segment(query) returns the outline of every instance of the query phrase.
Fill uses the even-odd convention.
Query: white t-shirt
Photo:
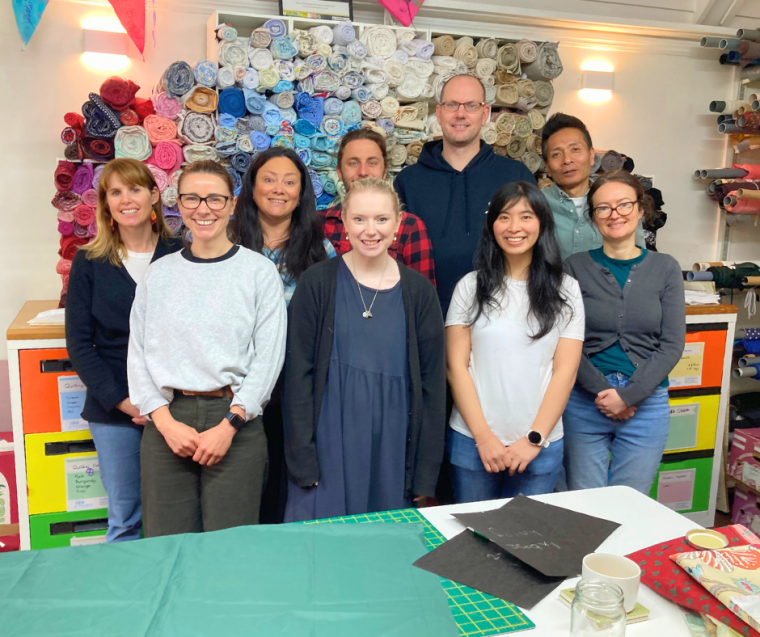
[[[572,317],[567,307],[551,332],[538,341],[531,341],[529,334],[535,333],[537,324],[534,318],[528,319],[529,302],[526,281],[509,279],[498,310],[491,310],[480,316],[471,329],[471,351],[469,368],[485,418],[490,428],[504,445],[512,444],[526,434],[533,424],[552,376],[554,354],[560,337],[583,341],[585,329],[584,308],[578,281],[565,274],[561,289],[572,310]],[[446,317],[446,326],[467,325],[476,287],[476,272],[470,272],[457,285]],[[448,425],[456,431],[472,438],[471,433],[455,405]],[[559,440],[564,435],[561,418],[548,437],[549,442]]]
[[[587,196],[583,196],[578,198],[569,198],[573,203],[575,207],[578,219],[584,219],[584,210],[587,200]]]
[[[128,251],[128,258],[122,262],[128,273],[138,286],[141,284],[154,255],[154,252],[144,253],[140,253]]]

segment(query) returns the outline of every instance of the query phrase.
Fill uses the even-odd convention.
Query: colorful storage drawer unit
[[[727,324],[723,323],[713,324],[695,324],[687,325],[686,342],[682,358],[669,375],[669,388],[721,387],[723,371],[727,331]]]
[[[714,449],[717,427],[720,396],[717,389],[714,394],[696,394],[692,392],[701,390],[689,390],[681,392],[675,390],[671,390],[669,402],[670,406],[670,428],[665,450],[666,454],[689,451]]]
[[[19,352],[23,429],[25,434],[83,430],[87,428],[87,423],[81,419],[86,389],[72,368],[66,349],[39,349],[23,350]]]
[[[709,507],[710,487],[713,462],[713,450],[674,454],[661,463],[650,492],[651,497],[669,508],[680,513],[706,511]]]
[[[89,431],[38,434],[25,435],[29,511],[30,515],[49,513],[84,511],[107,508],[107,497],[101,481],[98,459]]]
[[[46,514],[30,516],[30,528],[31,546],[33,550],[100,543],[104,543],[108,525],[107,520],[107,509],[96,509],[96,510]]]

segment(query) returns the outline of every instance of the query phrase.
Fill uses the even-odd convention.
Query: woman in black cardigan
[[[97,235],[93,241],[80,249],[73,260],[66,303],[66,340],[69,357],[75,370],[88,389],[82,417],[87,421],[98,453],[102,481],[109,498],[107,542],[139,539],[141,534],[140,443],[145,420],[130,400],[127,379],[127,358],[130,313],[136,289],[151,262],[182,247],[178,241],[173,240],[163,217],[159,190],[152,174],[144,164],[133,159],[121,158],[108,162],[98,182]]]
[[[354,183],[341,212],[352,250],[342,257],[312,266],[301,278],[290,304],[284,392],[285,443],[289,482],[286,522],[403,508],[434,494],[446,439],[444,325],[435,289],[427,278],[395,261],[386,253],[400,224],[400,204],[394,191],[384,180],[369,178]]]

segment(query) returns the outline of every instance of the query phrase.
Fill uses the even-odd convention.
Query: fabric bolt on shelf
[[[81,204],[81,196],[75,192],[69,191],[58,191],[53,198],[51,202],[51,205],[58,210],[68,212],[72,212],[76,206]]]
[[[515,114],[507,111],[495,114],[495,123],[498,131],[510,134],[514,131],[516,122]]]
[[[120,111],[133,103],[136,95],[140,87],[130,80],[126,80],[116,76],[105,79],[100,88],[99,93],[102,100],[109,106],[118,111]]]
[[[221,40],[234,41],[238,37],[238,33],[236,29],[232,27],[225,24],[220,26],[216,30],[216,37]]]
[[[537,106],[542,107],[550,106],[553,100],[554,94],[554,90],[551,83],[541,80],[537,80],[534,84],[535,91],[534,95],[537,101]]]
[[[471,44],[458,44],[453,54],[454,58],[461,61],[469,68],[473,68],[477,62],[478,58],[478,54],[476,48]],[[471,38],[467,38],[471,42]]]
[[[66,160],[73,161],[81,160],[83,156],[80,139],[74,144],[69,145],[64,148],[64,157]]]
[[[562,73],[563,69],[562,63],[557,48],[557,44],[552,42],[543,42],[538,47],[538,54],[535,62],[528,64],[522,65],[521,70],[530,79],[536,80],[543,79],[551,80],[556,78]]]
[[[181,102],[167,92],[161,91],[153,95],[151,99],[154,107],[155,114],[173,120],[179,116],[183,109]]]
[[[216,86],[218,67],[217,63],[209,60],[202,60],[192,65],[194,79],[197,84],[208,88],[212,88]]]
[[[119,116],[119,113],[103,102],[99,95],[95,93],[89,93],[89,100],[82,107],[82,112],[85,119],[85,130],[88,136],[97,138],[114,139],[117,130],[122,126]]]
[[[334,34],[332,28],[328,26],[324,25],[320,25],[309,29],[309,33],[315,37],[318,41],[329,45],[333,43]]]
[[[215,111],[218,105],[218,95],[216,91],[210,88],[203,86],[196,86],[183,96],[181,101],[186,108],[201,113],[209,113]]]
[[[227,113],[235,117],[242,117],[247,113],[245,96],[242,90],[235,88],[229,88],[219,92],[218,105],[220,113]]]
[[[267,68],[259,71],[259,82],[260,88],[269,89],[274,88],[280,80],[278,74],[271,68]]]
[[[537,173],[543,170],[545,166],[543,160],[540,155],[534,152],[527,151],[520,159],[533,174]]]
[[[209,142],[213,139],[215,127],[212,117],[206,114],[192,112],[188,112],[181,120],[179,131],[181,139],[186,143],[191,144],[201,144]]]
[[[247,66],[248,56],[247,48],[238,41],[224,42],[219,43],[218,52],[218,56],[220,65],[225,66]]]
[[[520,60],[516,45],[507,43],[498,49],[497,60],[497,65],[499,69],[515,75],[519,75],[521,71]]]
[[[62,191],[66,191],[71,190],[73,180],[77,167],[73,162],[60,160],[54,173],[54,182],[57,190]]]
[[[240,84],[245,76],[247,70],[244,65],[237,65],[232,67],[234,79],[236,84]]]
[[[194,83],[194,75],[192,67],[186,62],[182,61],[178,61],[171,64],[164,72],[159,82],[159,91],[165,91],[175,97],[180,97],[189,91]]]
[[[526,39],[522,39],[515,44],[521,63],[529,64],[535,61],[538,55],[538,47],[535,42]]]
[[[177,191],[176,187],[170,186],[161,191],[161,198],[163,205],[170,207],[176,206],[177,202]]]
[[[482,80],[492,75],[496,69],[496,61],[490,58],[480,58],[475,62],[474,72],[477,77]]]
[[[253,49],[248,56],[248,61],[255,70],[260,71],[271,67],[273,63],[274,59],[270,50],[268,49],[262,48],[260,49]]]
[[[540,111],[533,109],[534,110],[529,110],[527,114],[531,124],[533,131],[537,131],[543,128],[546,121],[544,115]],[[519,105],[519,99],[518,102]]]
[[[235,128],[223,126],[216,126],[214,133],[214,139],[218,142],[226,142],[235,141],[238,137],[239,133],[237,129]]]
[[[134,126],[140,124],[140,118],[134,110],[130,108],[126,108],[120,111],[120,120],[123,126]]]
[[[527,139],[532,132],[532,128],[530,120],[527,116],[515,114],[514,118],[515,126],[513,132],[513,136]]]
[[[481,38],[475,45],[479,58],[488,58],[496,60],[498,53],[498,42],[496,39],[488,38]]]
[[[149,115],[155,113],[155,109],[152,100],[148,98],[141,98],[137,97],[132,107],[141,122]]]
[[[79,246],[84,245],[89,241],[85,238],[73,236],[63,237],[59,240],[60,249],[58,253],[61,258],[68,260],[73,260]],[[7,599],[9,593],[6,593],[2,596]],[[3,575],[8,576],[8,572],[3,572],[2,577]],[[4,560],[3,565],[8,564]],[[55,634],[55,630],[49,634]],[[4,621],[4,631],[6,626]],[[25,555],[29,555],[29,553],[25,553]],[[2,558],[6,558],[4,554]],[[15,555],[22,555],[19,553]]]
[[[279,19],[271,19],[264,23],[263,28],[267,30],[270,34],[273,39],[281,37],[286,35],[286,26],[284,21]]]
[[[94,172],[94,167],[92,163],[84,162],[78,166],[72,180],[71,187],[71,191],[79,195],[90,189]]]
[[[435,55],[444,56],[452,56],[456,47],[454,38],[450,35],[441,35],[443,36],[434,37],[432,40]]]
[[[165,171],[153,164],[149,164],[145,164],[153,175],[160,192],[163,192],[169,185],[169,179],[168,175]]]
[[[387,27],[383,26],[373,26],[366,29],[361,37],[362,43],[366,46],[369,56],[386,59],[392,56],[397,47],[397,39],[394,31]]]
[[[496,86],[496,103],[500,105],[509,106],[514,106],[520,98],[516,84],[501,84]]]
[[[152,145],[156,145],[161,142],[166,141],[175,141],[178,135],[177,126],[171,119],[157,115],[150,115],[143,121],[143,126]]]
[[[356,33],[351,21],[342,21],[332,27],[333,35],[333,43],[339,45],[345,46],[347,45],[356,38]]]
[[[80,133],[84,131],[85,125],[85,118],[81,114],[74,112],[69,112],[64,115],[64,121],[66,125],[72,127]]]
[[[263,49],[268,48],[272,40],[272,36],[268,30],[263,28],[256,28],[252,33],[250,37],[249,44],[252,48]]]
[[[75,223],[76,223],[83,227],[89,226],[95,219],[96,215],[96,210],[94,207],[83,204],[79,204],[73,209]]]
[[[152,152],[152,146],[146,129],[140,126],[128,126],[119,129],[114,140],[114,152],[116,158],[130,158],[143,161],[149,158]],[[88,189],[91,182],[92,175],[90,174],[88,181],[83,191]]]
[[[98,198],[97,191],[91,188],[82,193],[81,198],[83,204],[94,207],[97,206]]]
[[[601,168],[604,172],[609,172],[622,169],[623,168],[624,160],[622,156],[617,151],[611,150],[606,151],[599,151],[602,153]]]
[[[511,158],[518,159],[527,152],[527,148],[526,139],[521,137],[512,137],[507,145],[507,153]]]
[[[267,101],[263,94],[251,89],[243,89],[243,93],[245,102],[245,106],[248,112],[255,115],[261,115],[264,110],[264,106]],[[225,89],[228,90],[237,90],[235,89]],[[267,126],[265,122],[263,126]]]
[[[270,49],[273,59],[289,59],[294,57],[300,52],[289,37],[285,36],[273,39],[270,45]],[[300,51],[303,55],[309,55],[308,51]],[[315,47],[311,47],[311,51],[312,53]]]
[[[113,140],[84,136],[81,140],[81,146],[84,156],[95,161],[104,162],[114,158],[114,153]]]
[[[293,82],[296,80],[294,63],[290,60],[275,60],[272,67],[281,79]]]

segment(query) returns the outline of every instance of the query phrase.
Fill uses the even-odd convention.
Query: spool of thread
[[[732,370],[732,375],[734,378],[751,377],[756,377],[758,374],[758,368],[755,366],[748,366],[741,368],[737,367]]]
[[[712,272],[692,271],[687,273],[686,277],[687,281],[714,281],[714,276]]]
[[[739,367],[743,368],[754,364],[760,364],[760,360],[758,359],[757,355],[752,354],[748,354],[741,357],[738,361]]]

